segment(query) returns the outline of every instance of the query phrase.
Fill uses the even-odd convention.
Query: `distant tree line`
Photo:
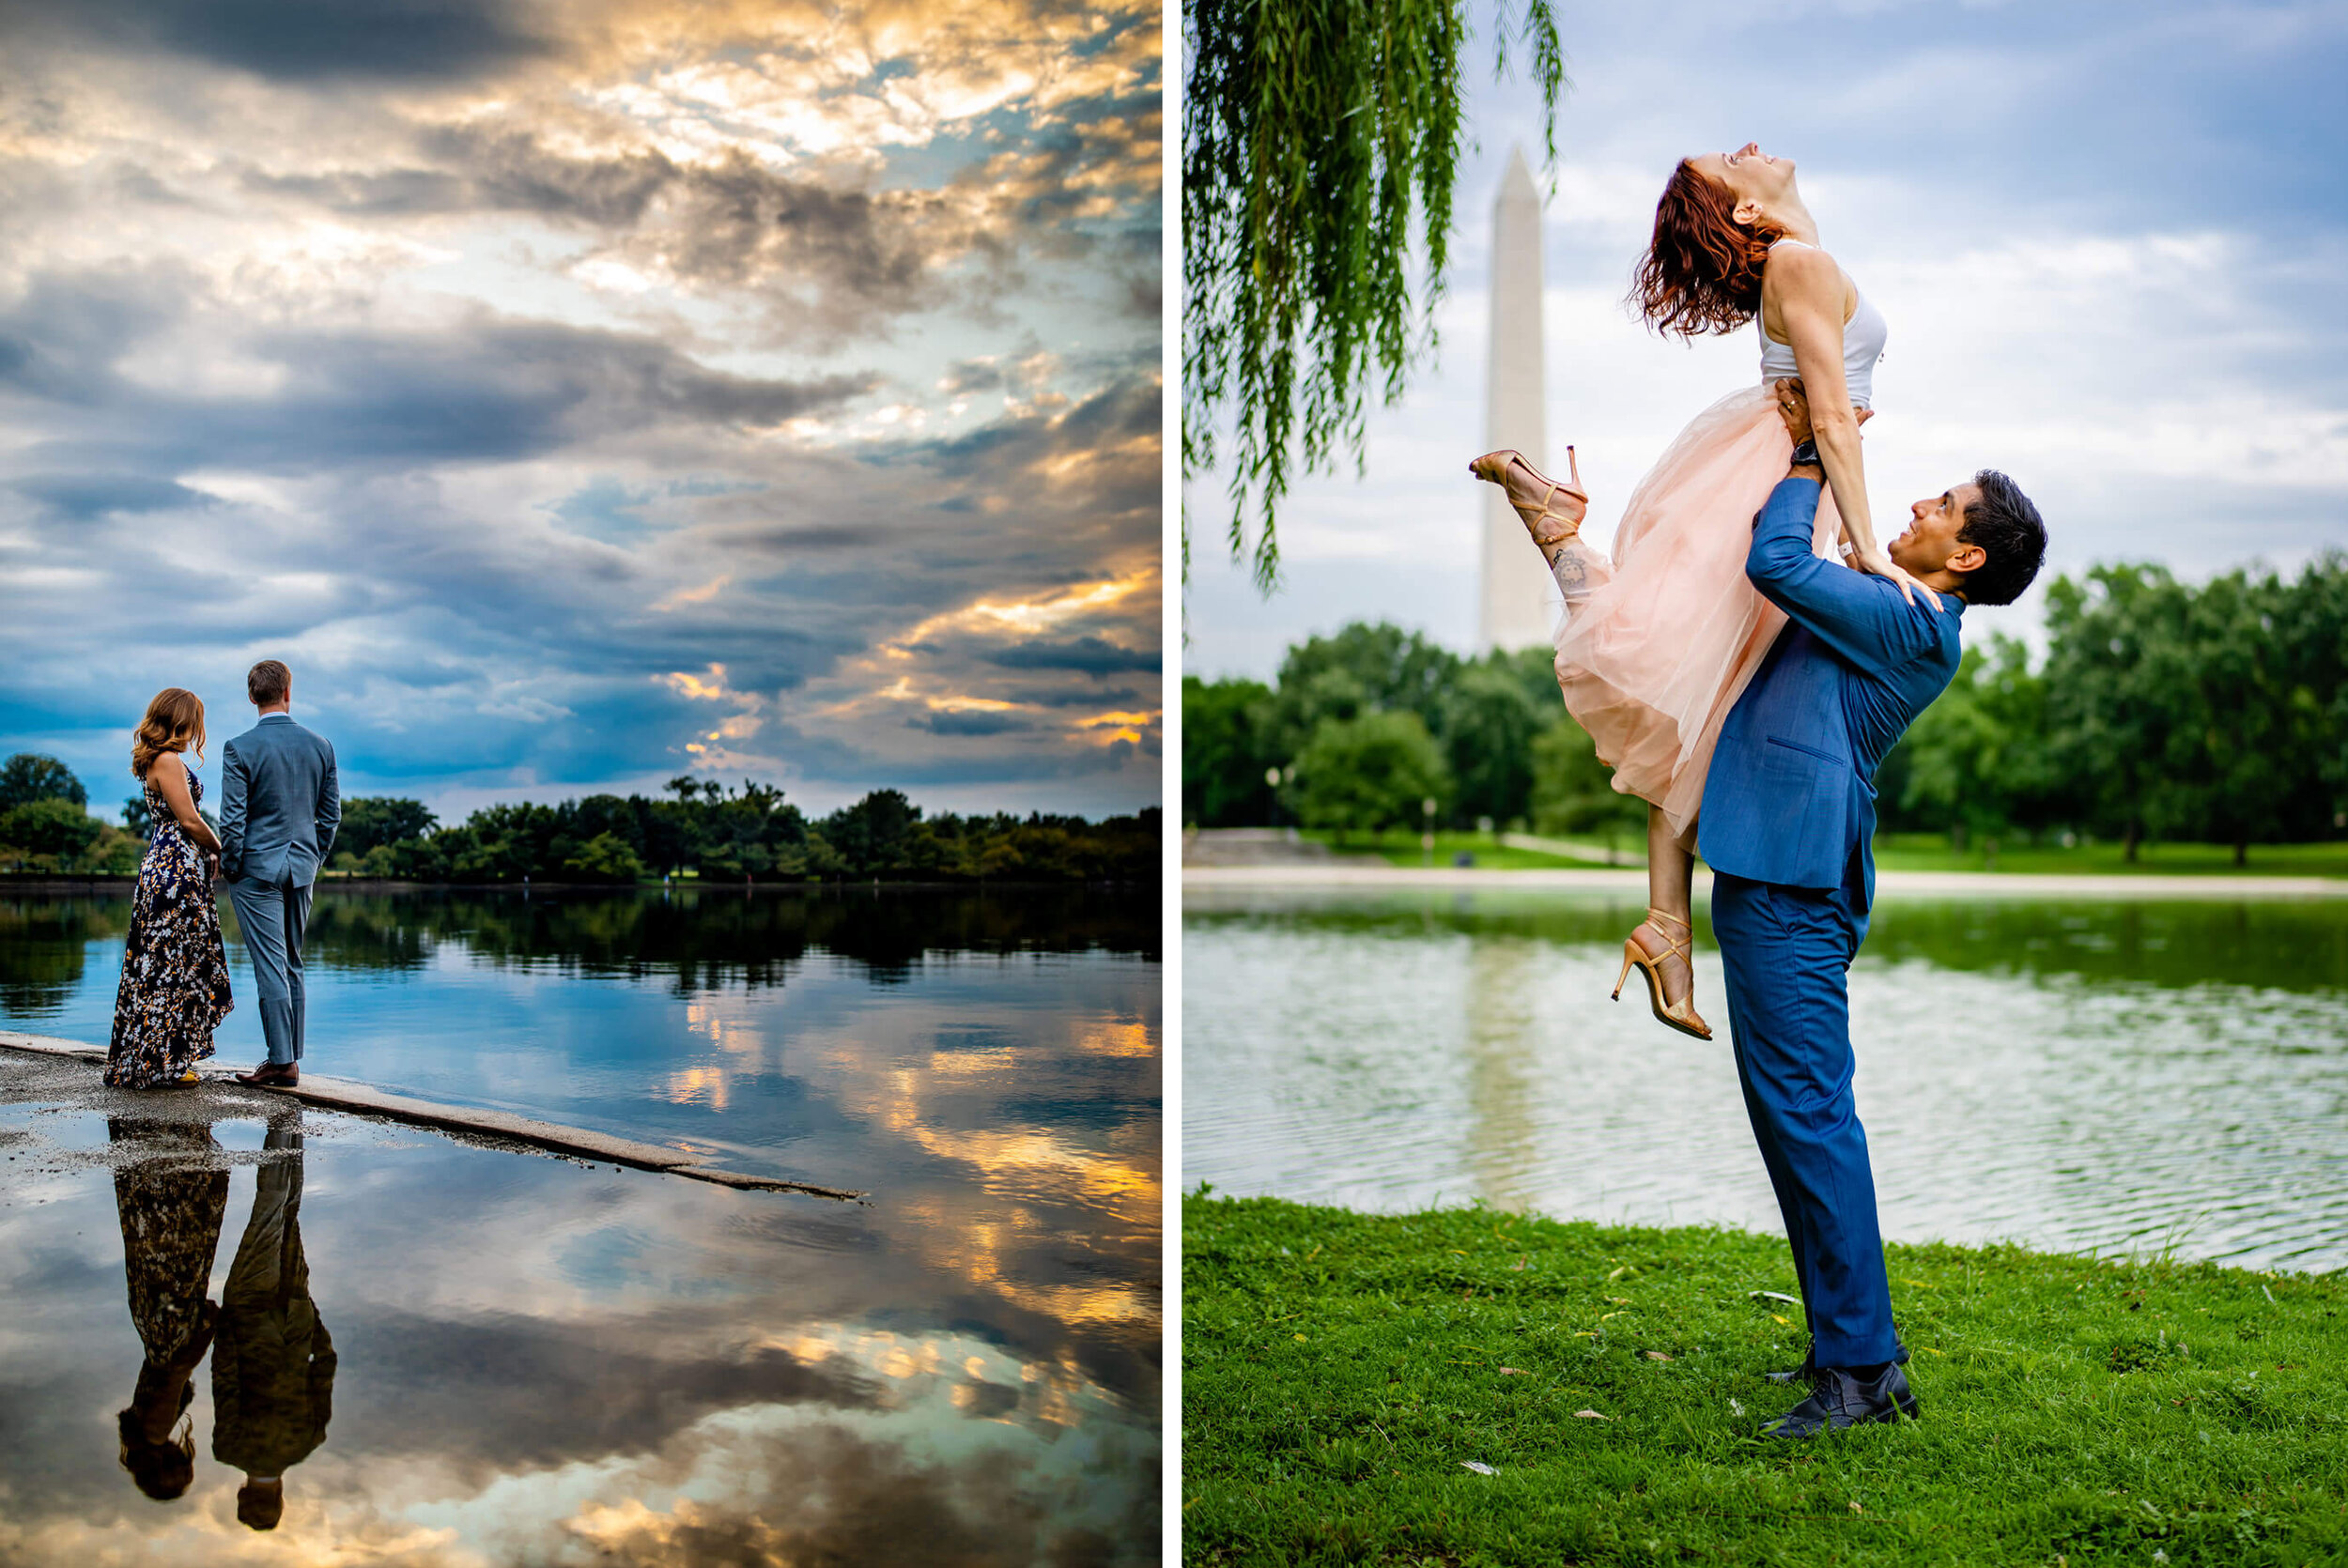
[[[884,890],[852,884],[804,887],[802,897],[745,899],[730,888],[707,887],[663,899],[523,899],[505,893],[446,887],[426,898],[354,889],[314,909],[303,945],[311,962],[347,971],[413,972],[428,967],[450,942],[487,965],[518,967],[551,960],[661,977],[678,993],[780,985],[812,954],[856,961],[875,979],[903,978],[933,953],[1000,954],[1106,951],[1156,960],[1162,952],[1163,924],[1156,897],[1147,890],[1059,884],[1004,897],[976,885]],[[118,942],[129,927],[131,899],[116,891],[91,897],[0,898],[0,1016],[37,1014],[65,1007],[109,940]]]
[[[64,761],[38,753],[18,753],[0,764],[0,866],[38,870],[135,871],[145,849],[145,807],[140,800],[137,823],[117,827],[88,814],[86,790]]]
[[[2329,839],[2348,827],[2348,555],[2328,552],[2294,577],[2237,571],[2194,588],[2157,567],[2116,564],[2052,583],[2046,610],[2047,655],[2037,662],[2016,638],[1995,635],[1968,651],[1957,678],[1887,761],[1877,788],[1907,822],[1965,835],[2083,833],[2124,841],[2132,860],[2139,842],[2167,839],[2232,844],[2239,864],[2250,844]]]
[[[1644,832],[1645,807],[1616,793],[1589,740],[1564,711],[1545,648],[1465,658],[1390,623],[1354,623],[1289,649],[1274,685],[1248,680],[1183,680],[1183,807],[1185,822],[1209,826],[1297,824],[1338,835],[1426,826],[1425,801],[1435,801],[1434,824],[1620,837]]]
[[[2035,839],[2073,833],[2138,844],[2165,839],[2232,844],[2239,862],[2252,843],[2329,839],[2348,828],[2348,556],[2332,552],[2292,577],[2239,570],[2196,588],[2152,565],[2104,565],[2049,587],[2042,658],[2015,638],[1994,632],[1969,646],[1956,679],[1882,764],[1877,782],[1882,829]],[[1465,659],[1390,624],[1356,623],[1290,648],[1274,683],[1184,680],[1183,818],[1208,827],[1290,822],[1341,834],[1422,824],[1424,800],[1435,800],[1437,823],[1617,837],[1637,831],[1645,807],[1614,793],[1590,742],[1562,709],[1544,648]]]
[[[626,883],[677,874],[706,881],[1151,882],[1159,878],[1160,809],[1096,822],[1058,814],[927,815],[900,791],[883,789],[818,820],[810,820],[776,788],[747,780],[737,788],[681,776],[669,781],[667,799],[600,794],[555,805],[483,806],[461,823],[442,827],[423,802],[396,797],[347,798],[329,869],[345,874],[431,883]],[[0,767],[0,868],[86,875],[135,872],[150,825],[143,797],[126,801],[119,828],[88,815],[85,789],[62,762],[22,753]]]

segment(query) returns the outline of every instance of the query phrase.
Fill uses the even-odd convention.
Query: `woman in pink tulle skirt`
[[[1567,705],[1614,771],[1614,789],[1649,801],[1649,915],[1626,941],[1624,976],[1641,969],[1658,1020],[1701,1038],[1711,1035],[1692,1002],[1691,890],[1696,817],[1714,745],[1725,718],[1785,621],[1745,579],[1752,518],[1787,469],[1791,447],[1772,383],[1799,378],[1807,395],[1829,490],[1819,507],[1814,547],[1830,557],[1841,536],[1853,566],[1898,580],[1911,598],[1922,592],[1877,545],[1865,497],[1858,428],[1870,408],[1872,371],[1885,342],[1884,321],[1824,250],[1796,186],[1794,162],[1746,147],[1681,161],[1667,182],[1633,294],[1644,316],[1657,331],[1687,336],[1731,331],[1757,318],[1764,355],[1757,383],[1722,397],[1688,425],[1630,496],[1609,557],[1577,536],[1587,498],[1577,484],[1555,484],[1511,451],[1486,454],[1470,466],[1478,477],[1502,484],[1550,561],[1568,607],[1555,639],[1556,669]]]

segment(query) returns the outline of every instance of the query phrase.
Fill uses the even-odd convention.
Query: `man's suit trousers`
[[[229,883],[229,894],[255,973],[258,1009],[270,1064],[298,1063],[303,1053],[304,999],[302,945],[313,893],[310,884],[269,883],[241,878]]]
[[[1710,912],[1722,955],[1736,1059],[1749,1115],[1783,1214],[1818,1365],[1844,1367],[1871,1365],[1902,1358],[1893,1325],[1866,1137],[1855,1109],[1846,972],[1866,930],[1853,885],[1825,893],[1715,873]]]

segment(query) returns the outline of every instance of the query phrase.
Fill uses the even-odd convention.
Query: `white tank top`
[[[1884,349],[1889,331],[1884,317],[1861,293],[1858,297],[1856,308],[1843,329],[1844,358],[1847,391],[1855,407],[1872,408],[1872,373]],[[1770,339],[1756,312],[1756,327],[1762,341],[1761,378],[1764,385],[1799,375],[1792,346]],[[1802,243],[1792,239],[1781,239],[1775,244]]]

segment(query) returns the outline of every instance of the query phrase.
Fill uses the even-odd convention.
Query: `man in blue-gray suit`
[[[1865,1134],[1855,1111],[1846,972],[1865,934],[1874,888],[1875,773],[1880,761],[1958,669],[1962,616],[1970,606],[2008,604],[2029,585],[2044,558],[2046,532],[2036,509],[2004,475],[1989,470],[1912,508],[1910,524],[1887,551],[1921,586],[1912,604],[1897,583],[1815,557],[1810,547],[1823,478],[1799,383],[1779,382],[1780,408],[1797,443],[1792,466],[1755,518],[1747,576],[1790,621],[1725,721],[1709,768],[1699,817],[1699,852],[1714,871],[1710,915],[1724,964],[1736,1060],[1752,1124],[1784,1219],[1812,1341],[1801,1367],[1773,1378],[1810,1383],[1811,1395],[1762,1431],[1783,1438],[1917,1413],[1893,1325]]]
[[[290,673],[283,662],[264,659],[248,673],[248,696],[260,713],[255,727],[224,745],[220,864],[254,969],[268,1061],[254,1072],[236,1074],[239,1082],[264,1086],[290,1086],[298,1082],[304,1026],[302,943],[315,876],[328,856],[341,815],[334,755],[331,743],[290,718]]]

